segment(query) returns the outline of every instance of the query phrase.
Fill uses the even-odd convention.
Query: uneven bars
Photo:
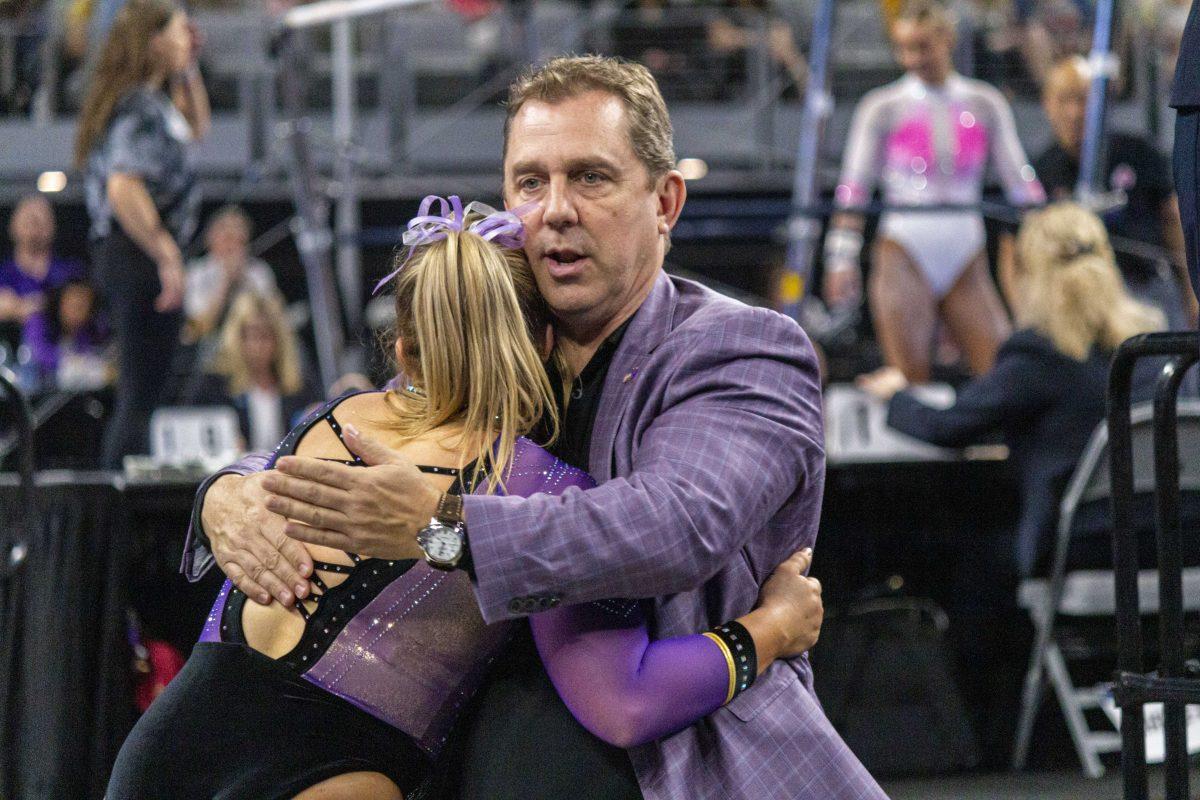
[[[284,14],[282,21],[283,26],[290,29],[300,29],[383,12],[396,9],[424,4],[430,0],[322,0],[311,4],[293,8]]]

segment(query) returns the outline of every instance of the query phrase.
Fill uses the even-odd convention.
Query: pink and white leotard
[[[890,205],[974,205],[980,202],[989,153],[1010,204],[1027,205],[1045,202],[1045,193],[1019,141],[1010,107],[999,91],[988,84],[952,73],[940,87],[927,84],[911,74],[868,93],[860,102],[854,115],[835,198],[838,208],[852,210],[869,202],[877,181],[881,184],[884,202]],[[979,211],[958,211],[937,213],[892,211],[882,214],[878,235],[899,244],[919,267],[937,298],[944,296],[985,243],[983,220]]]

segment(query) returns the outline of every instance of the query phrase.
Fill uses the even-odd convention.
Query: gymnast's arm
[[[983,100],[992,118],[991,156],[998,176],[1003,185],[1008,203],[1017,206],[1039,205],[1046,203],[1046,194],[1020,142],[1011,108],[1001,93],[992,87],[986,87]]]
[[[820,583],[804,576],[810,561],[810,551],[800,551],[784,562],[764,585],[758,608],[736,620],[751,636],[756,673],[748,679],[738,668],[751,652],[737,640],[724,642],[712,634],[697,634],[650,641],[643,609],[638,601],[606,601],[559,608],[533,616],[530,621],[536,645],[556,690],[577,720],[594,735],[615,746],[629,748],[678,731],[725,705],[776,659],[801,655],[816,642],[823,614]]]
[[[856,302],[861,296],[861,254],[865,224],[864,214],[855,210],[864,206],[870,201],[882,163],[883,105],[880,93],[870,93],[860,102],[855,111],[843,157],[841,174],[835,192],[835,204],[839,210],[832,216],[824,245],[824,277],[823,296],[829,305],[841,305]]]

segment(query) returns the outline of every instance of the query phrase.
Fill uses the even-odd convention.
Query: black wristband
[[[717,638],[725,645],[732,660],[733,678],[730,701],[753,684],[758,672],[756,650],[752,636],[742,624],[736,621],[730,621],[711,629],[710,633]]]

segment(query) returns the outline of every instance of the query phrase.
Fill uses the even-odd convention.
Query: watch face
[[[454,529],[438,523],[434,523],[421,531],[419,542],[428,557],[435,561],[448,563],[452,562],[460,556],[462,548],[462,542],[460,534]]]

